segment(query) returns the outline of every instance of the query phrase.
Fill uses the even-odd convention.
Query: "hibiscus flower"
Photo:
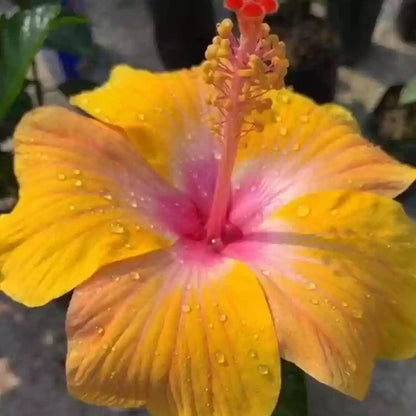
[[[59,107],[43,107],[26,115],[15,132],[17,178],[20,184],[20,199],[12,214],[0,217],[0,289],[12,298],[29,306],[40,306],[74,289],[67,317],[68,352],[67,376],[69,392],[87,403],[113,407],[146,407],[157,416],[268,416],[273,411],[280,391],[280,357],[292,362],[318,380],[356,398],[363,398],[368,388],[375,359],[407,359],[416,353],[416,256],[415,227],[394,198],[415,181],[415,169],[400,164],[362,138],[354,120],[345,110],[335,106],[321,106],[282,87],[288,64],[283,45],[263,22],[264,15],[277,9],[274,1],[229,1],[225,4],[237,12],[241,35],[236,39],[230,19],[219,24],[217,36],[207,51],[207,60],[200,68],[157,74],[121,66],[114,69],[106,85],[73,98],[72,102],[93,118]]]

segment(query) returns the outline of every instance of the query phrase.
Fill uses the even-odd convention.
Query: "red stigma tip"
[[[256,18],[261,17],[267,14],[275,13],[278,9],[278,2],[275,0],[225,0],[224,4],[226,8],[236,12],[240,12],[246,17],[252,17]]]

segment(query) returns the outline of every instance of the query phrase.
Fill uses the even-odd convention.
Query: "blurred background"
[[[54,103],[67,106],[67,96],[92,87],[105,81],[112,66],[121,63],[157,71],[191,66],[201,61],[205,49],[215,32],[215,22],[226,16],[220,0],[0,0],[0,214],[10,211],[16,202],[18,191],[12,168],[13,144],[11,137],[15,126],[25,112],[38,105]],[[395,157],[407,163],[416,165],[416,0],[287,0],[282,2],[280,13],[269,18],[269,24],[287,43],[291,66],[287,80],[288,85],[321,103],[334,101],[348,107],[356,117],[364,134]],[[121,411],[97,408],[78,403],[67,395],[64,376],[65,346],[64,322],[65,316],[65,301],[53,303],[43,308],[30,310],[15,304],[0,294],[0,416],[70,416],[142,415],[141,411]],[[353,401],[309,379],[309,416],[339,415],[344,416],[414,416],[416,407],[416,359],[406,362],[378,364],[369,396],[363,403]],[[412,188],[401,199],[409,213],[416,217],[416,194]]]

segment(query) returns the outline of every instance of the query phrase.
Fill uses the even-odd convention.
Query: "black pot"
[[[382,7],[383,0],[328,0],[328,16],[332,27],[338,34],[341,42],[342,56],[342,63],[349,65],[353,65],[361,59],[365,57],[370,50],[372,37],[378,17]]]
[[[273,30],[286,43],[290,65],[286,80],[286,84],[293,87],[295,91],[308,96],[319,103],[331,102],[334,98],[337,80],[337,72],[339,61],[339,45],[336,36],[327,23],[318,17],[307,15],[301,16],[299,20],[286,19],[278,14],[269,20]]]
[[[404,85],[400,84],[389,87],[374,111],[369,118],[369,122],[367,126],[369,135],[376,144],[382,146],[384,150],[402,162],[416,166],[416,104],[399,105],[399,101],[400,95]]]
[[[215,35],[215,25],[213,7],[210,0],[153,0],[148,2],[154,21],[154,30],[156,43],[160,57],[166,69],[172,70],[189,67],[201,63],[204,58],[205,51]]]
[[[416,0],[403,0],[397,17],[396,23],[397,29],[400,35],[404,41],[411,42],[416,42]]]

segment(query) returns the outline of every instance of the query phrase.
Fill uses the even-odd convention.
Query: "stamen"
[[[270,27],[263,22],[265,15],[276,11],[278,7],[276,0],[225,0],[225,6],[236,12],[241,35],[238,40],[233,33],[233,24],[230,19],[226,19],[216,27],[218,34],[206,51],[206,61],[202,66],[205,82],[214,87],[212,93],[207,99],[207,103],[213,107],[214,113],[209,122],[213,133],[219,140],[222,146],[222,153],[213,204],[207,226],[207,236],[210,240],[220,238],[225,221],[229,204],[231,176],[239,144],[240,138],[251,130],[262,131],[264,127],[260,121],[253,121],[253,112],[261,113],[271,108],[273,102],[264,95],[272,89],[281,89],[284,85],[284,79],[289,65],[286,56],[285,46],[276,35],[270,35]]]

